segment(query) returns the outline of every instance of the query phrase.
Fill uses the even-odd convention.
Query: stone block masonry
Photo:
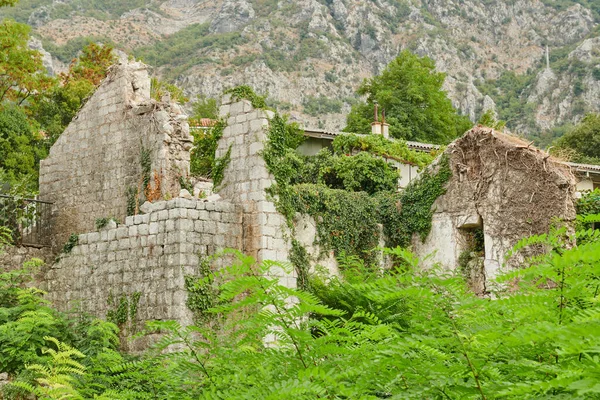
[[[93,230],[97,218],[108,217],[125,218],[128,204],[128,190],[134,190],[139,203],[143,202],[144,194],[141,160],[143,150],[150,156],[153,185],[156,174],[161,182],[160,194],[176,196],[180,189],[178,176],[189,174],[190,151],[192,139],[186,117],[179,106],[168,101],[158,102],[150,99],[150,81],[145,64],[121,62],[110,69],[106,78],[50,150],[49,156],[40,163],[40,198],[54,203],[56,217],[53,226],[55,245],[60,248],[71,233],[80,233]]]
[[[70,253],[62,255],[59,261],[48,269],[45,279],[48,298],[60,310],[66,311],[74,309],[100,317],[105,317],[114,305],[109,303],[110,298],[119,299],[123,294],[131,298],[135,292],[141,293],[135,320],[142,326],[145,320],[176,320],[183,324],[192,324],[192,315],[186,305],[185,275],[196,274],[200,257],[214,254],[226,248],[242,249],[242,208],[229,202],[207,202],[178,198],[145,205],[146,214],[127,217],[124,224],[79,235],[79,242]],[[216,262],[227,263],[227,258]]]
[[[235,100],[226,94],[222,99],[220,114],[222,118],[227,118],[228,125],[224,130],[216,152],[216,157],[222,157],[231,149],[230,161],[224,172],[224,180],[217,189],[222,198],[242,206],[244,213],[244,252],[259,261],[270,260],[285,262],[289,260],[290,244],[288,240],[289,234],[285,218],[276,210],[273,202],[268,198],[266,190],[275,183],[274,177],[268,170],[262,154],[268,136],[269,122],[273,115],[272,111],[255,109],[248,100]],[[281,284],[291,287],[296,287],[296,272],[274,271],[272,275],[279,278]]]

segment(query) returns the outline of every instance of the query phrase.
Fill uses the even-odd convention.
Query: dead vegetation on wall
[[[452,176],[446,187],[446,192],[435,201],[433,209],[432,231],[424,242],[414,238],[413,244],[418,255],[422,257],[434,253],[433,257],[423,263],[432,266],[437,263],[448,269],[462,271],[476,292],[483,294],[490,290],[490,282],[502,270],[519,266],[524,258],[544,249],[530,249],[529,254],[521,254],[506,261],[505,256],[520,239],[549,231],[552,224],[561,223],[571,227],[575,217],[575,178],[567,165],[520,139],[483,127],[476,127],[448,146],[445,153],[449,160]],[[483,260],[483,273],[468,271],[469,266],[479,266]],[[479,235],[478,245],[474,247],[468,238]]]
[[[486,234],[518,240],[525,234],[531,235],[547,232],[554,216],[564,221],[571,221],[575,219],[574,197],[575,189],[575,178],[565,164],[518,138],[497,132],[489,128],[477,127],[449,146],[448,151],[451,155],[451,163],[455,177],[448,190],[449,197],[456,193],[464,201],[472,202],[478,213],[487,221]]]

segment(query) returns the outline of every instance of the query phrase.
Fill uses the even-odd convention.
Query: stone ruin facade
[[[50,300],[61,310],[75,309],[105,318],[115,307],[114,299],[139,297],[135,324],[148,320],[176,320],[183,324],[193,323],[193,316],[186,304],[185,276],[198,274],[200,259],[231,247],[261,260],[289,261],[290,234],[284,217],[278,213],[264,191],[275,182],[261,155],[267,136],[271,112],[254,109],[249,101],[223,96],[220,115],[228,121],[215,156],[221,157],[230,151],[230,159],[217,195],[202,199],[188,195],[179,198],[181,177],[187,180],[192,142],[186,117],[179,106],[166,99],[155,101],[150,98],[150,80],[144,64],[123,62],[111,68],[108,76],[53,147],[48,158],[42,162],[40,176],[41,199],[55,203],[54,237],[60,247],[71,233],[80,234],[74,247],[46,269],[43,279]],[[447,185],[447,193],[435,201],[432,231],[424,241],[414,238],[414,249],[418,255],[434,254],[423,262],[428,266],[438,263],[449,269],[458,269],[460,255],[468,246],[468,239],[473,229],[482,228],[485,249],[478,274],[474,272],[475,290],[484,294],[486,280],[497,275],[506,253],[520,238],[548,230],[551,214],[570,222],[574,217],[574,180],[568,169],[539,151],[509,137],[486,129],[475,129],[448,147],[445,152],[453,173]],[[324,263],[330,271],[336,271],[336,259],[331,253],[323,255],[315,244],[316,232],[314,220],[307,216],[299,216],[296,236],[315,262]],[[144,192],[142,154],[148,154],[151,172],[150,187],[156,196],[153,201],[135,205],[137,215],[127,215],[133,189],[138,200]],[[285,286],[296,287],[296,273],[282,269],[271,272]],[[96,229],[96,218],[114,217],[123,223],[110,222],[102,228]],[[217,268],[228,260],[224,259],[214,264]]]
[[[413,238],[414,251],[421,256],[425,267],[432,267],[437,264],[448,270],[465,269],[473,289],[480,294],[485,294],[489,288],[485,286],[503,270],[518,267],[523,258],[516,256],[509,260],[504,258],[520,239],[533,235],[547,233],[554,219],[570,227],[576,216],[575,205],[576,181],[568,165],[555,159],[518,138],[500,133],[489,128],[476,127],[448,146],[444,153],[453,174],[446,186],[446,193],[438,198],[433,206],[432,230],[424,241],[417,237]],[[464,252],[479,250],[478,254],[470,260],[469,265],[462,265],[469,257]],[[473,249],[475,235],[480,235],[479,241],[480,249]],[[439,163],[431,167],[433,171],[440,167]]]
[[[40,165],[40,198],[55,203],[54,222],[54,235],[57,245],[62,245],[70,233],[92,231],[95,227],[95,219],[103,217],[114,217],[121,221],[125,220],[129,190],[139,194],[144,191],[142,180],[142,154],[148,154],[150,161],[151,181],[153,185],[160,183],[160,187],[156,189],[162,197],[169,194],[175,196],[179,193],[179,176],[187,176],[189,172],[190,151],[193,142],[186,116],[180,106],[169,101],[155,101],[150,97],[151,88],[147,68],[143,63],[118,64],[111,67],[107,77],[52,147],[48,156]]]
[[[141,63],[120,63],[111,69],[108,76],[51,150],[50,155],[42,164],[40,188],[42,198],[54,202],[55,214],[54,234],[60,247],[72,232],[79,233],[77,244],[46,270],[44,281],[49,300],[60,310],[73,309],[105,318],[115,308],[114,299],[139,297],[136,318],[139,322],[150,320],[176,320],[183,324],[193,323],[193,316],[186,304],[185,276],[197,274],[200,259],[227,249],[235,249],[255,257],[256,261],[269,260],[287,261],[289,248],[285,239],[286,223],[264,192],[274,181],[261,156],[271,115],[269,111],[254,110],[248,100],[233,101],[228,95],[222,99],[221,114],[228,124],[219,143],[216,157],[222,157],[230,148],[232,153],[217,195],[197,199],[183,191],[184,197],[177,197],[181,189],[179,177],[188,178],[191,141],[186,117],[179,106],[168,102],[151,100],[147,68]],[[153,190],[158,189],[154,182],[160,182],[157,199],[137,205],[138,215],[126,215],[131,198],[127,196],[127,188],[135,188],[139,199],[143,172],[140,160],[143,151],[150,155]],[[296,287],[296,275],[282,270],[271,272],[281,283],[290,287]],[[98,230],[95,225],[97,218],[115,217],[124,223],[110,222]],[[214,264],[218,267],[230,259],[224,258]]]

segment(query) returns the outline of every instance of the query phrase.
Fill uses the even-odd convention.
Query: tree
[[[13,6],[19,1],[17,0],[0,0],[0,7],[9,6]]]
[[[219,108],[216,99],[200,95],[198,96],[196,101],[192,103],[192,116],[190,117],[190,121],[199,121],[204,118],[215,119],[219,119]]]
[[[47,146],[51,146],[57,139],[71,121],[86,100],[106,76],[108,67],[114,63],[113,47],[109,45],[99,45],[92,42],[84,47],[79,58],[72,61],[68,72],[60,75],[60,81],[29,106],[31,116],[37,121],[45,132],[49,140]]]
[[[484,112],[476,124],[494,129],[502,132],[506,125],[505,121],[500,120],[496,119],[495,113],[492,109],[488,109],[485,113]]]
[[[37,176],[37,168],[39,164],[39,160],[45,156],[46,150],[42,143],[42,139],[33,127],[22,109],[13,105],[0,110],[0,168],[5,171],[10,181],[13,181],[29,175]]]
[[[561,150],[563,154],[567,151],[571,153],[571,161],[587,163],[600,163],[600,114],[588,114],[581,122],[570,131],[554,142],[554,146]]]
[[[30,29],[27,25],[21,24],[11,20],[4,20],[0,25],[0,103],[10,101],[20,105],[32,95],[41,93],[52,85],[53,79],[47,75],[39,52],[28,48],[29,33]]]
[[[370,125],[374,117],[373,111],[375,100],[381,109],[385,109],[387,121],[390,125],[390,133],[393,137],[434,143],[445,144],[469,129],[472,125],[468,118],[457,114],[442,87],[446,74],[435,72],[435,64],[431,59],[415,55],[408,51],[403,51],[396,59],[391,62],[381,74],[363,82],[358,90],[358,94],[367,96],[366,102],[359,103],[353,106],[347,118],[347,125],[344,130],[349,132],[362,133],[370,132]]]
[[[86,80],[90,82],[95,86],[99,85],[106,76],[107,70],[115,61],[114,49],[112,45],[108,44],[102,45],[92,42],[82,48],[81,54],[78,59],[72,61],[68,73],[61,75],[64,85],[73,80]]]

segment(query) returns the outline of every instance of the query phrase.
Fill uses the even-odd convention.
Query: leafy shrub
[[[209,178],[214,176],[213,170],[215,163],[215,153],[218,146],[218,141],[222,136],[223,130],[226,126],[226,122],[223,120],[218,120],[215,126],[207,130],[192,130],[191,133],[194,138],[194,147],[191,152],[190,159],[190,171],[192,176],[201,176]]]
[[[333,142],[333,149],[336,154],[351,154],[356,151],[366,151],[380,156],[398,161],[407,164],[412,164],[422,167],[431,163],[434,158],[434,154],[429,154],[410,150],[404,141],[400,140],[389,140],[380,135],[366,135],[347,134],[337,136]]]
[[[550,246],[549,254],[526,261],[522,267],[499,278],[494,300],[479,298],[469,291],[461,275],[437,270],[421,271],[418,259],[404,249],[387,250],[402,262],[402,267],[377,275],[357,276],[350,281],[329,277],[311,277],[311,293],[288,288],[269,276],[271,268],[289,272],[289,265],[268,261],[256,264],[252,258],[239,254],[233,265],[212,273],[209,282],[221,282],[216,305],[205,311],[217,320],[216,330],[200,326],[183,327],[172,321],[156,321],[148,324],[147,333],[160,333],[164,336],[147,352],[135,361],[129,361],[113,352],[103,351],[98,356],[82,358],[74,351],[62,359],[75,359],[87,369],[64,370],[67,380],[75,391],[88,397],[119,399],[142,398],[216,398],[282,398],[307,399],[324,398],[376,399],[381,398],[459,398],[463,399],[596,398],[599,393],[596,376],[600,373],[597,344],[600,340],[600,311],[597,299],[600,271],[600,234],[590,231],[577,234],[590,239],[579,246],[567,246],[566,230],[558,228],[548,234],[525,239],[516,246],[515,251],[534,245]],[[27,381],[37,390],[51,390],[54,373],[43,385],[32,377]],[[60,364],[56,357],[34,361],[48,371]]]

